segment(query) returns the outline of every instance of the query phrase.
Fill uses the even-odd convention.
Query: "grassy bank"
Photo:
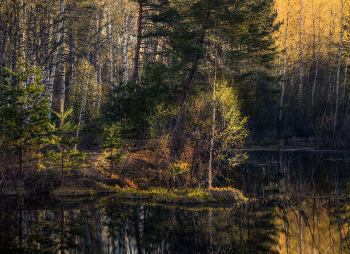
[[[53,196],[77,196],[96,195],[99,193],[112,193],[118,198],[126,200],[145,200],[158,203],[194,204],[210,202],[220,203],[221,202],[240,202],[245,200],[241,192],[232,188],[216,188],[208,190],[206,189],[194,189],[182,190],[159,188],[151,188],[147,190],[142,190],[130,188],[122,189],[115,187],[106,186],[100,185],[100,188],[95,190],[91,189],[78,189],[68,188],[63,190],[58,189],[53,192]]]

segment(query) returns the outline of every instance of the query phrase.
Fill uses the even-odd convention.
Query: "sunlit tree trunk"
[[[216,99],[215,95],[216,89],[216,74],[217,62],[216,64],[217,58],[217,48],[216,50],[215,57],[215,61],[213,85],[212,105],[212,131],[210,143],[209,166],[208,164],[208,189],[211,189],[212,187],[212,161],[214,144],[215,126],[215,120],[216,114],[215,110],[216,104]]]
[[[287,53],[287,48],[288,32],[289,18],[290,0],[288,0],[287,7],[286,27],[285,36],[284,46],[284,50],[283,69],[282,79],[281,90],[281,97],[280,104],[279,121],[283,120],[282,119],[282,112],[283,102],[285,90],[286,71]]]
[[[320,20],[319,18],[319,22],[319,29],[318,27],[319,33],[317,45],[317,50],[316,47],[316,32],[314,14],[314,3],[312,0],[313,20],[313,48],[314,52],[315,70],[315,74],[313,83],[311,103],[311,107],[313,110],[314,106],[314,99],[317,81],[318,71],[319,54],[320,42]]]
[[[303,90],[303,39],[302,35],[303,21],[303,0],[300,0],[300,8],[299,27],[299,68],[299,102],[300,106],[302,104]]]
[[[344,5],[343,0],[341,0],[341,19],[340,28],[341,26],[340,35],[339,47],[338,62],[337,70],[336,83],[336,96],[335,111],[334,122],[333,137],[335,137],[336,128],[337,124],[338,107],[339,101],[339,84],[340,74],[341,60],[342,48],[343,30],[343,7]]]
[[[348,36],[347,51],[347,55],[345,68],[344,73],[344,80],[343,85],[344,83],[343,98],[343,122],[345,121],[345,117],[346,117],[348,111],[349,105],[350,93],[348,99],[348,100],[346,103],[347,85],[347,74],[349,61],[350,53],[350,32]]]

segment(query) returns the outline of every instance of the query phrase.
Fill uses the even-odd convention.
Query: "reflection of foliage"
[[[36,251],[40,253],[54,252],[64,247],[65,251],[76,250],[80,253],[98,253],[109,245],[113,252],[127,252],[132,247],[148,253],[159,251],[163,253],[211,253],[211,245],[214,253],[286,253],[286,236],[288,237],[288,245],[291,252],[300,246],[300,239],[304,251],[310,254],[313,246],[323,253],[328,253],[330,238],[334,243],[334,247],[339,241],[339,235],[336,217],[329,211],[321,207],[309,207],[299,211],[287,209],[284,214],[276,207],[266,207],[262,210],[250,209],[245,209],[241,206],[221,208],[170,206],[166,207],[147,205],[130,205],[122,204],[112,197],[106,197],[93,205],[87,200],[60,201],[66,204],[43,209],[39,208],[13,205],[10,209],[4,201],[4,206],[0,208],[0,247],[1,253],[13,253],[20,249],[18,238],[20,234],[20,220],[22,220],[23,245],[22,249],[28,252]],[[336,208],[334,203],[330,205],[332,211],[336,213]],[[347,246],[345,236],[343,245],[344,251]],[[341,218],[345,218],[344,208],[342,208]],[[346,220],[342,220],[343,224],[346,229]],[[302,231],[302,240],[300,236],[300,227]],[[286,235],[285,228],[289,224]],[[210,244],[210,235],[212,240]]]

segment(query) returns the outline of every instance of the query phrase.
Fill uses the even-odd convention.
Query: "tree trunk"
[[[101,58],[102,44],[101,40],[102,26],[103,14],[102,10],[99,10],[98,13],[98,23],[97,27],[98,27],[97,41],[97,45],[96,64],[96,77],[98,88],[98,103],[97,107],[100,109],[102,98],[102,90],[101,71]]]
[[[208,189],[211,189],[212,187],[212,157],[214,145],[215,125],[215,120],[216,114],[215,110],[216,102],[216,98],[215,94],[216,90],[216,75],[217,61],[217,49],[215,49],[215,60],[214,65],[215,63],[214,70],[213,90],[212,101],[212,133],[210,143],[209,165],[208,168]]]
[[[313,45],[314,51],[315,71],[315,75],[314,77],[312,93],[311,104],[312,110],[314,107],[314,101],[316,86],[317,82],[318,70],[319,54],[320,48],[320,27],[320,19],[319,22],[319,32],[317,46],[317,51],[316,48],[315,29],[314,18],[313,20],[313,24],[314,36],[313,40],[314,46]],[[313,14],[314,16],[314,11]]]
[[[25,44],[26,20],[26,4],[25,0],[21,0],[19,3],[19,16],[19,30],[20,28],[19,35],[19,39],[18,37],[19,43],[19,49],[21,55],[22,53],[22,56],[21,56],[24,61],[23,62],[26,60],[25,52]]]
[[[285,89],[285,85],[286,75],[285,76],[286,70],[286,64],[287,56],[286,58],[287,52],[287,46],[288,32],[289,18],[290,0],[288,0],[287,7],[286,27],[285,36],[285,42],[284,53],[283,68],[283,72],[281,88],[281,99],[280,104],[279,121],[283,120],[282,119],[282,113],[283,101]]]
[[[341,0],[341,22],[340,27],[341,25],[340,36],[339,46],[338,63],[336,81],[336,94],[335,113],[334,120],[333,139],[335,136],[337,121],[338,110],[339,98],[339,84],[340,74],[341,60],[342,48],[343,30],[343,9],[344,5],[343,0]]]
[[[57,34],[55,43],[53,51],[53,58],[52,65],[50,73],[50,78],[48,90],[49,92],[49,108],[53,107],[52,106],[52,98],[53,88],[54,78],[56,74],[57,57],[58,51],[58,47],[61,40],[62,26],[63,26],[65,7],[65,0],[64,0],[61,2],[60,11],[60,18],[57,30]]]
[[[63,112],[65,108],[65,37],[63,34],[62,39],[60,57],[60,64],[61,62],[60,71],[60,84],[61,82],[60,89],[60,104],[61,102],[60,108],[63,108]]]
[[[123,78],[123,82],[125,85],[128,81],[129,71],[129,59],[128,54],[129,56],[130,42],[130,38],[132,30],[132,24],[134,16],[133,12],[131,12],[127,17],[125,20],[125,29],[123,39],[123,51],[122,60]]]
[[[300,9],[299,28],[299,53],[300,57],[299,70],[299,105],[302,105],[303,89],[303,39],[302,35],[303,19],[303,0],[300,0]]]
[[[133,83],[136,83],[137,76],[138,72],[139,60],[140,51],[141,39],[142,23],[143,9],[143,4],[140,3],[139,6],[139,10],[138,25],[137,36],[137,40],[135,52],[134,65],[134,70],[132,80]]]

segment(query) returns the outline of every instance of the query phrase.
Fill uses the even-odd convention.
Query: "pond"
[[[181,206],[166,204],[139,203],[128,201],[121,201],[112,196],[95,197],[90,199],[80,198],[70,198],[46,200],[20,200],[5,198],[0,199],[0,253],[222,253],[350,253],[350,209],[347,198],[350,175],[350,167],[349,152],[316,151],[249,151],[249,159],[242,165],[226,175],[231,180],[219,179],[218,184],[228,184],[242,190],[244,194],[252,200],[258,200],[251,205],[227,204],[199,206]],[[288,202],[275,201],[275,197],[285,198]]]

